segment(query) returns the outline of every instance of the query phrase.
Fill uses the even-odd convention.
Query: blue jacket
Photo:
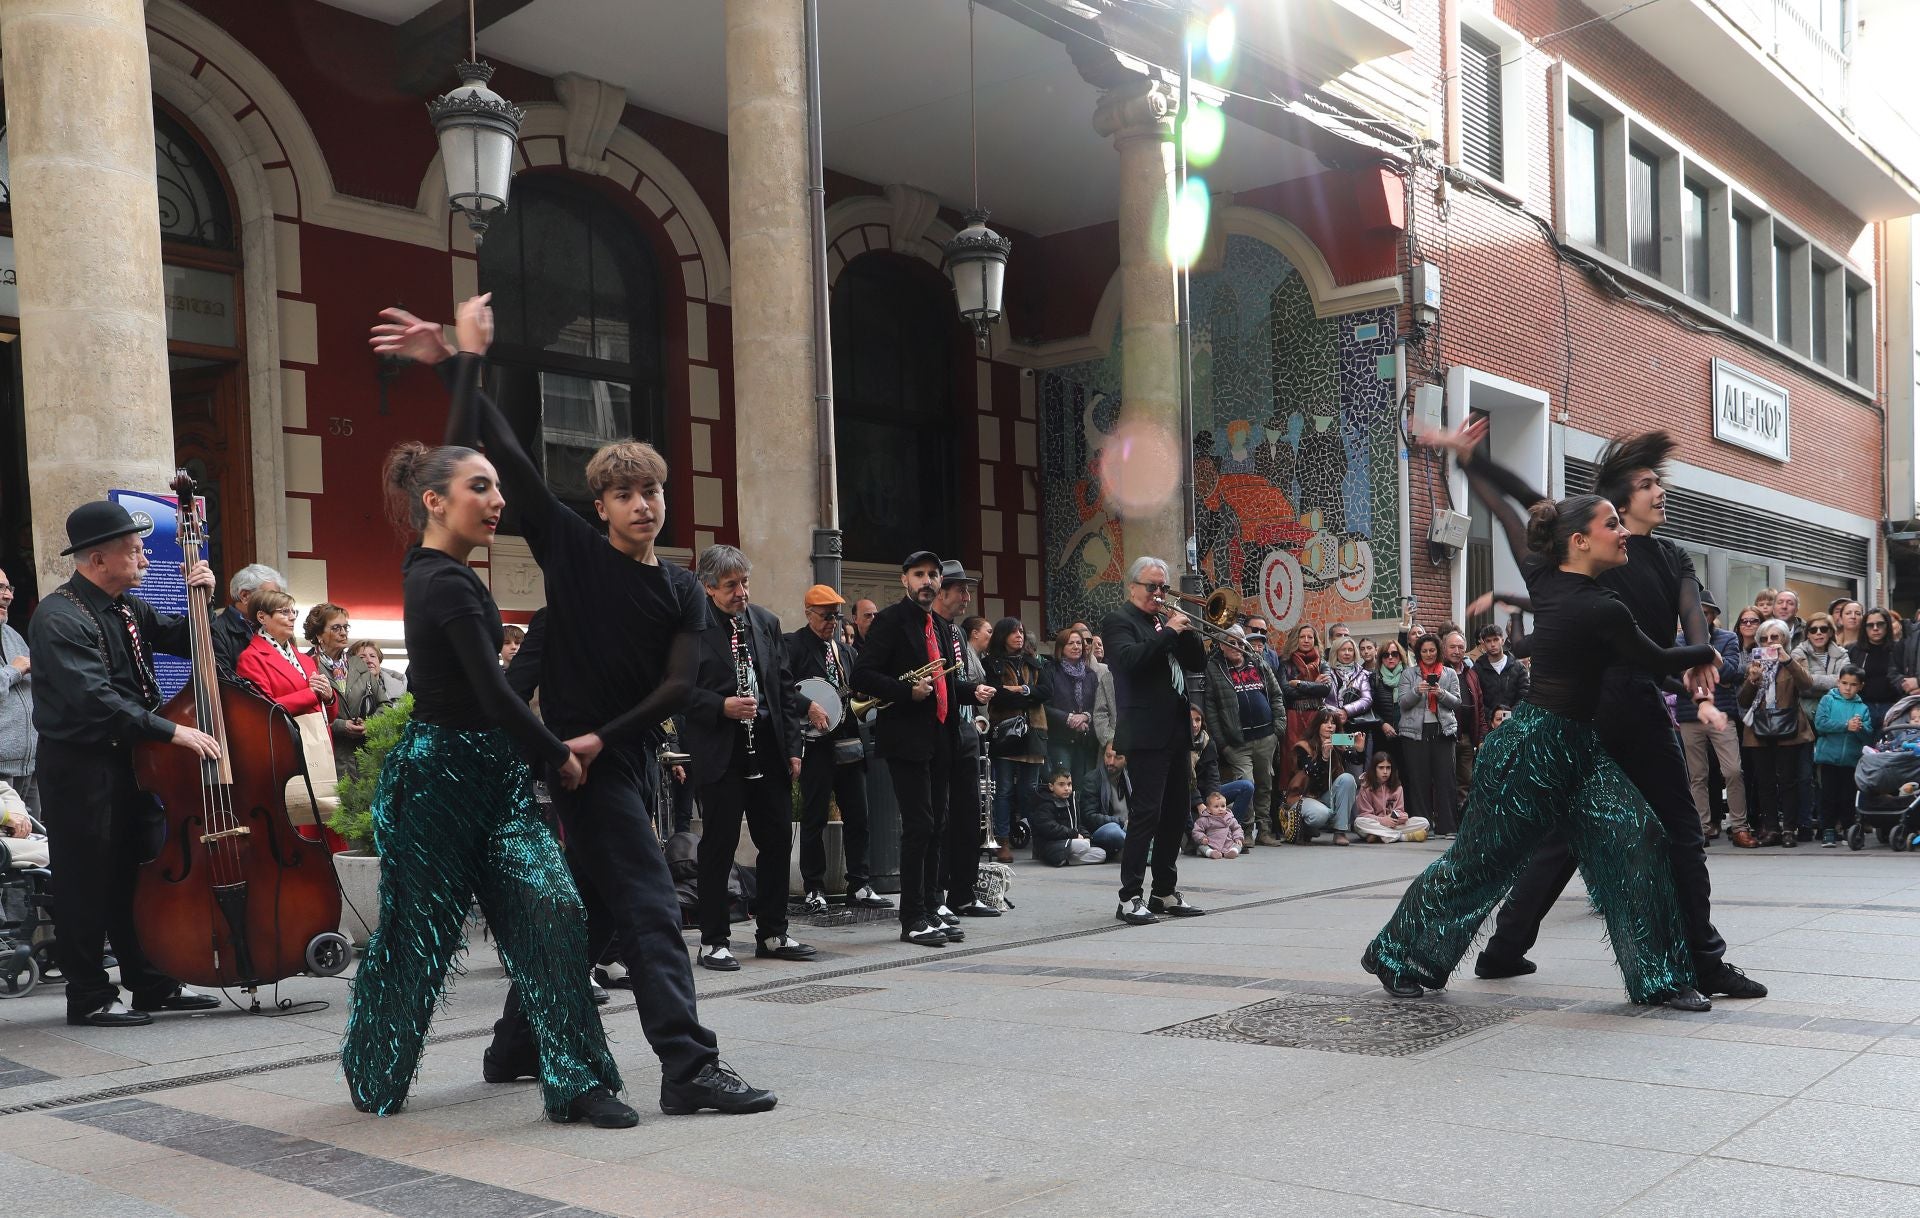
[[[1850,768],[1858,763],[1864,746],[1873,738],[1871,709],[1859,698],[1843,698],[1837,688],[1824,694],[1817,706],[1814,721],[1816,736],[1814,759],[1815,763]],[[1854,732],[1847,731],[1847,723],[1857,715],[1862,720],[1862,730]]]
[[[1732,720],[1737,720],[1741,714],[1737,700],[1738,690],[1745,677],[1745,669],[1737,634],[1731,631],[1716,628],[1711,631],[1711,643],[1721,653],[1722,663],[1714,695],[1715,705]],[[1690,698],[1683,697],[1678,700],[1675,710],[1676,721],[1683,723],[1697,721],[1698,715]],[[1676,639],[1677,645],[1685,645],[1686,640],[1683,634]]]

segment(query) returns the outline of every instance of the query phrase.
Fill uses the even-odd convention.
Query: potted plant
[[[347,840],[350,849],[333,857],[343,896],[341,933],[363,948],[378,918],[378,893],[381,862],[374,839],[372,804],[385,756],[397,744],[412,711],[413,699],[410,693],[365,719],[365,741],[355,754],[349,773],[340,775],[338,786],[338,808],[327,825]]]

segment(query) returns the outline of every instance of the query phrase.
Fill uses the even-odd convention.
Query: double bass
[[[219,678],[212,641],[210,590],[187,589],[192,679],[158,711],[165,719],[212,735],[221,748],[216,761],[164,742],[144,742],[134,747],[136,781],[162,805],[166,832],[161,853],[138,870],[133,907],[142,947],[154,968],[189,985],[253,989],[302,972],[328,977],[343,971],[351,957],[350,943],[340,934],[341,896],[327,843],[303,839],[290,820],[285,795],[288,783],[306,776],[300,736],[291,714],[247,685]],[[180,470],[171,486],[178,498],[178,536],[188,568],[203,556],[205,524],[190,475]]]

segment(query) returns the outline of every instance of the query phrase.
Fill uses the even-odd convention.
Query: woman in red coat
[[[297,616],[292,596],[273,588],[254,591],[247,607],[256,632],[239,655],[234,668],[238,676],[252,683],[293,716],[320,711],[331,721],[336,713],[336,691],[329,677],[320,674],[313,659],[295,648],[293,641]],[[346,841],[329,829],[300,826],[299,833],[309,840],[325,840],[334,853],[346,848]]]
[[[297,615],[291,595],[276,589],[260,589],[251,596],[247,609],[257,631],[236,660],[236,674],[258,686],[268,697],[294,715],[323,711],[329,720],[334,716],[336,692],[328,677],[320,675],[313,660],[295,648],[293,640]]]

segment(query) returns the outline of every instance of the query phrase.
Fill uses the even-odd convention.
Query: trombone
[[[910,687],[923,679],[942,680],[951,670],[943,659],[933,661],[901,675],[899,680]],[[847,703],[847,711],[857,718],[864,718],[868,712],[890,706],[891,702],[875,697],[851,697]]]
[[[1248,646],[1247,639],[1234,637],[1228,630],[1238,622],[1243,602],[1242,594],[1230,587],[1221,587],[1204,596],[1169,590],[1168,595],[1184,605],[1196,607],[1199,613],[1183,612],[1205,640],[1217,646],[1226,646],[1243,652]],[[1159,615],[1164,622],[1167,615],[1164,611]]]

